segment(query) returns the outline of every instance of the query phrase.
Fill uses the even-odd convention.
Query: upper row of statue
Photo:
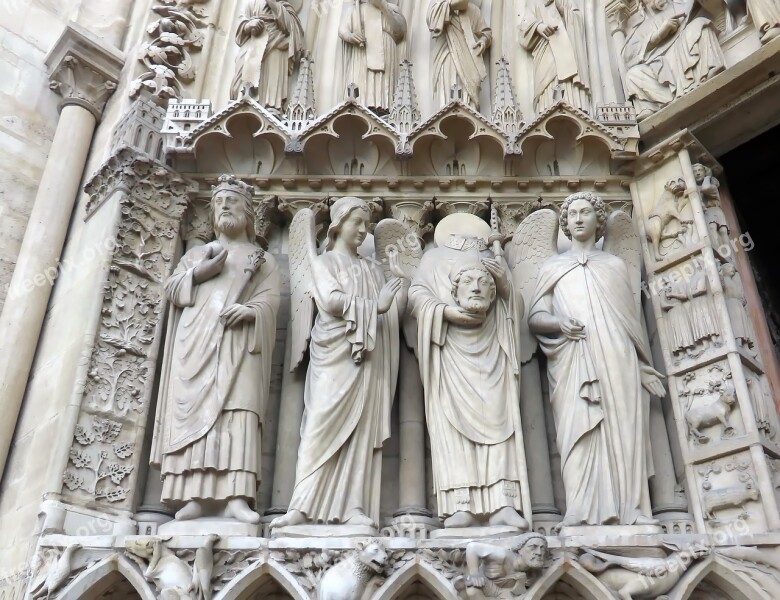
[[[398,371],[401,330],[417,356],[424,392],[438,510],[445,528],[499,527],[526,531],[531,506],[520,412],[520,366],[540,346],[546,357],[567,508],[563,526],[587,524],[651,524],[648,484],[650,471],[648,394],[665,395],[660,374],[653,369],[640,315],[639,241],[629,217],[620,211],[608,217],[603,201],[590,191],[569,196],[558,215],[549,209],[535,212],[521,224],[505,252],[498,229],[472,215],[454,214],[435,227],[435,247],[426,250],[400,221],[385,218],[375,228],[373,249],[366,249],[371,210],[365,201],[351,196],[334,201],[322,253],[318,249],[314,212],[300,209],[290,226],[291,325],[290,368],[295,371],[309,353],[295,488],[288,513],[271,524],[276,528],[315,523],[378,527],[383,443],[389,438]],[[188,250],[164,288],[176,309],[161,387],[152,461],[162,468],[164,501],[178,507],[178,522],[220,512],[239,521],[256,523],[260,517],[252,510],[257,484],[259,426],[267,399],[281,285],[276,261],[254,244],[251,186],[225,175],[215,191],[211,207],[217,241]],[[571,239],[571,250],[557,254],[558,227]],[[595,245],[604,236],[603,250]]]
[[[725,69],[725,60],[718,39],[718,30],[697,0],[639,0],[638,11],[627,17],[623,12],[615,26],[620,33],[615,50],[621,57],[625,96],[635,104],[639,119],[649,115]],[[589,113],[591,109],[591,80],[588,63],[590,36],[586,34],[585,0],[529,0],[518,34],[519,44],[532,54],[534,74],[534,108],[538,114],[560,99]],[[300,16],[302,0],[249,0],[236,32],[236,42],[240,48],[230,94],[235,99],[246,93],[276,112],[284,109],[288,91],[288,80],[305,51],[304,32]],[[343,81],[334,82],[344,90],[353,83],[359,89],[361,103],[383,116],[391,111],[399,66],[404,57],[408,23],[395,0],[357,0],[348,3],[339,28]],[[430,0],[426,21],[432,37],[432,88],[437,107],[448,103],[456,85],[464,102],[478,108],[482,84],[487,77],[486,52],[492,43],[492,31],[477,0]],[[780,5],[774,0],[743,0],[764,44],[780,34]],[[727,3],[739,15],[740,0]]]

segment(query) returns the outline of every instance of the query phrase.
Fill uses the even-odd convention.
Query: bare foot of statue
[[[444,520],[444,528],[463,528],[474,527],[478,525],[478,521],[472,513],[463,511],[459,511]]]
[[[584,520],[576,517],[568,517],[553,527],[552,533],[558,535],[563,527],[573,527],[580,526],[585,524]]]
[[[204,509],[200,502],[195,500],[191,500],[175,514],[175,519],[180,521],[196,519],[204,515]]]
[[[244,523],[253,524],[259,523],[260,519],[260,515],[251,509],[245,499],[241,498],[234,498],[229,501],[224,515],[229,518],[234,518]]]
[[[516,510],[510,507],[504,507],[491,515],[489,521],[489,526],[505,526],[516,527],[524,532],[529,529],[529,522],[521,516]]]
[[[660,521],[648,516],[640,515],[636,520],[634,524],[637,525],[647,525],[651,526],[660,524]]]
[[[376,522],[359,510],[355,510],[344,522],[345,525],[358,526],[364,526],[368,527],[377,528]]]
[[[300,511],[292,509],[285,515],[277,518],[272,521],[270,525],[270,529],[301,525],[306,523],[306,516]]]

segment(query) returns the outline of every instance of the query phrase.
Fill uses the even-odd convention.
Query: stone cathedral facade
[[[775,0],[348,0],[5,0],[1,22],[0,203],[0,599],[388,600],[457,598],[747,600],[780,598],[780,337],[771,218],[780,117],[780,4]]]

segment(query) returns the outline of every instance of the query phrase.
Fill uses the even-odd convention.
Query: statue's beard
[[[223,214],[218,217],[216,225],[216,230],[219,232],[234,236],[238,234],[243,230],[244,226],[243,220],[237,218],[230,214]]]
[[[458,300],[458,304],[461,308],[470,313],[483,315],[487,313],[491,304],[486,298],[470,298],[463,300]]]

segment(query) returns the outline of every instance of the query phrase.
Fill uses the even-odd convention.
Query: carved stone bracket
[[[192,4],[205,4],[210,0],[160,0],[151,10],[160,17],[147,27],[148,34],[151,39],[142,45],[139,61],[143,63],[148,70],[134,80],[130,87],[130,97],[135,98],[143,88],[149,90],[155,102],[165,105],[169,99],[182,99],[183,85],[195,79],[196,70],[192,54],[200,50],[204,43],[204,36],[201,30],[206,27],[206,14]]]
[[[428,222],[435,209],[434,201],[425,201],[406,200],[387,204],[390,217],[400,221],[421,239],[427,234],[433,231],[433,225]]]
[[[85,189],[91,196],[87,209],[88,217],[117,192],[122,193],[119,201],[121,215],[112,244],[113,256],[106,282],[101,316],[82,392],[81,411],[75,431],[67,468],[63,477],[65,499],[129,510],[134,506],[135,483],[141,458],[139,451],[147,422],[165,309],[163,282],[173,269],[181,221],[195,188],[173,172],[145,156],[125,148],[107,162]]]
[[[74,23],[70,23],[47,57],[46,64],[49,70],[50,88],[62,97],[59,110],[68,105],[78,105],[89,111],[99,120],[108,99],[115,89],[124,61],[123,54]]]

